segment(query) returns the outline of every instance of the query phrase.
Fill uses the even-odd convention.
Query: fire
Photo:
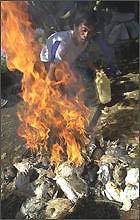
[[[18,130],[18,134],[26,139],[27,147],[31,148],[34,151],[38,151],[43,152],[44,150],[50,154],[50,160],[57,165],[65,160],[78,166],[82,164],[84,160],[81,154],[81,148],[85,148],[84,144],[86,139],[86,134],[85,130],[88,125],[88,116],[89,112],[82,100],[83,88],[81,80],[76,78],[74,72],[69,67],[67,63],[59,64],[55,72],[57,80],[57,82],[47,80],[47,72],[44,66],[40,61],[39,55],[41,49],[39,45],[35,40],[33,28],[27,12],[28,8],[26,2],[22,1],[4,1],[2,4],[2,46],[7,55],[7,64],[9,69],[12,70],[17,69],[23,73],[22,82],[22,93],[21,95],[26,105],[20,109],[17,114],[21,122],[21,124]],[[64,153],[67,155],[65,159]]]
[[[51,161],[53,161],[56,165],[60,165],[58,164],[62,161],[61,154],[62,153],[64,152],[63,148],[58,144],[54,144],[52,148],[52,152]]]

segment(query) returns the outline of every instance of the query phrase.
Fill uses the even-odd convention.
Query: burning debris
[[[13,189],[12,193],[17,196],[18,200],[23,201],[19,210],[17,210],[16,218],[33,219],[39,219],[44,218],[48,219],[54,218],[58,219],[67,217],[76,212],[78,208],[85,204],[100,200],[104,201],[117,202],[120,204],[121,210],[125,211],[129,211],[132,205],[132,201],[139,197],[139,169],[133,167],[133,158],[128,155],[128,148],[124,146],[123,149],[124,155],[122,155],[121,159],[118,158],[117,149],[122,145],[117,141],[113,142],[107,141],[109,142],[104,141],[104,147],[99,145],[100,141],[98,141],[98,146],[94,145],[94,149],[91,155],[87,152],[88,161],[81,166],[77,167],[67,162],[62,162],[57,168],[50,164],[45,168],[42,162],[42,168],[41,165],[41,158],[38,162],[39,166],[37,166],[36,157],[32,155],[28,158],[24,159],[20,162],[13,165],[15,168],[17,173],[14,178],[9,180],[13,185]],[[103,148],[104,154],[99,156],[97,161],[92,158],[96,148]],[[106,154],[109,150],[110,148],[111,155]],[[131,159],[131,164],[129,164],[129,159]],[[128,156],[126,161],[126,152]],[[61,208],[61,203],[64,204]],[[7,168],[5,175],[7,175]]]

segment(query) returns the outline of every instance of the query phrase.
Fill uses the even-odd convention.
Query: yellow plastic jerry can
[[[110,81],[106,75],[103,70],[98,71],[97,69],[96,74],[96,85],[99,98],[100,102],[103,104],[109,103],[111,100],[111,88]]]

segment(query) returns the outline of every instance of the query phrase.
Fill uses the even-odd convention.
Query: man
[[[98,22],[97,17],[95,12],[91,11],[92,12],[81,12],[77,13],[74,19],[73,24],[73,30],[65,31],[61,32],[57,32],[51,35],[46,41],[46,45],[42,50],[40,56],[42,62],[44,62],[47,68],[48,72],[48,79],[53,81],[54,77],[55,69],[57,65],[57,64],[65,62],[71,67],[72,67],[75,61],[88,46],[88,43],[91,38],[95,32],[95,28]],[[89,68],[94,69],[94,66],[90,60],[90,56],[89,58],[88,56],[87,61]]]

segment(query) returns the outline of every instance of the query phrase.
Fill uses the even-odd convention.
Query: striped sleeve
[[[57,40],[55,42],[50,44],[50,42],[46,41],[46,45],[42,50],[40,54],[40,58],[42,62],[48,62],[61,63],[63,60],[65,56],[66,52],[66,42]]]
[[[48,50],[46,45],[41,51],[40,56],[40,60],[43,62],[48,62],[49,61],[48,56]]]
[[[65,58],[65,56],[67,51],[66,44],[67,46],[66,42],[62,41],[63,42],[60,42],[58,46],[56,51],[55,52],[54,61],[55,63],[59,63],[63,61]]]

